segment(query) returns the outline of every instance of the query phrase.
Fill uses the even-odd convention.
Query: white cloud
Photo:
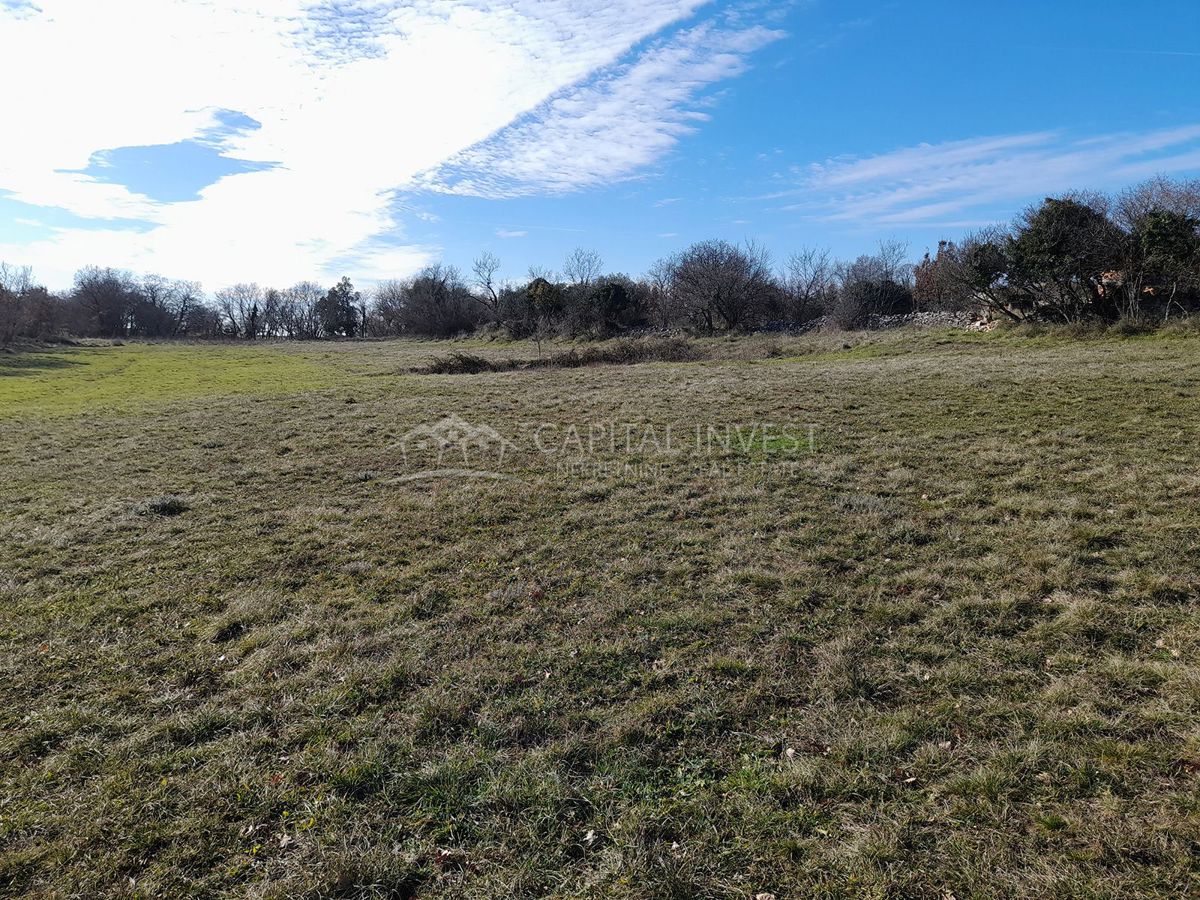
[[[62,208],[88,218],[136,218],[154,224],[148,231],[59,228],[50,239],[0,247],[0,257],[31,263],[48,283],[63,284],[73,268],[91,261],[184,277],[199,273],[212,287],[242,279],[276,283],[335,274],[331,267],[352,261],[361,277],[402,273],[432,258],[433,248],[394,245],[401,235],[394,195],[455,160],[493,159],[507,178],[554,191],[624,176],[662,153],[687,129],[694,112],[683,111],[703,85],[741,70],[745,55],[775,34],[752,28],[731,32],[701,24],[624,62],[633,48],[706,5],[706,0],[614,0],[601,6],[587,0],[325,0],[265,0],[254,5],[218,0],[42,0],[5,20],[0,37],[0,83],[31,86],[6,94],[6,121],[19,124],[20,140],[6,141],[0,156],[0,189],[29,204]],[[97,150],[185,141],[211,127],[214,109],[236,110],[262,123],[260,129],[232,136],[222,149],[230,157],[279,163],[274,169],[227,176],[204,189],[195,202],[163,203],[77,173]],[[543,151],[513,122],[538,109],[549,130]],[[623,132],[604,134],[604,125],[640,103],[647,107]],[[590,157],[571,157],[569,170],[553,177],[555,153],[575,153],[586,142]],[[572,88],[615,66],[620,68],[591,87]]]
[[[528,232],[524,230],[497,229],[495,233],[498,238],[505,239],[509,239],[522,238],[527,236]]]
[[[800,187],[772,196],[798,199],[785,209],[804,212],[823,220],[869,225],[979,224],[978,213],[990,207],[1032,201],[1043,195],[1073,189],[1107,189],[1126,185],[1159,173],[1170,174],[1200,170],[1200,124],[1135,133],[1123,133],[1071,139],[1057,132],[1039,132],[970,139],[905,148],[870,157],[834,159],[799,170]]]
[[[595,82],[567,89],[492,139],[460,153],[424,175],[429,189],[467,196],[503,198],[540,193],[558,194],[603,185],[630,177],[665,154],[708,115],[701,110],[703,90],[714,83],[740,74],[746,67],[748,54],[781,37],[783,33],[758,26],[732,29],[708,21],[656,44],[635,60]]]

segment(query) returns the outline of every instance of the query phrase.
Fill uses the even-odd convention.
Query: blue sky
[[[347,274],[361,283],[406,275],[439,258],[466,269],[481,248],[497,253],[509,278],[533,264],[554,269],[576,245],[597,249],[610,269],[635,273],[690,241],[713,237],[764,241],[780,261],[801,245],[830,246],[838,255],[856,255],[886,236],[907,240],[914,258],[943,238],[1001,219],[1047,194],[1075,188],[1115,189],[1154,174],[1200,176],[1200,5],[1193,0],[1122,2],[717,2],[698,0],[408,0],[268,0],[249,10],[225,0],[0,0],[0,83],[22,85],[5,118],[23,127],[0,148],[0,260],[29,265],[51,286],[65,286],[80,265],[101,264],[200,280],[211,290],[239,280],[278,285]]]

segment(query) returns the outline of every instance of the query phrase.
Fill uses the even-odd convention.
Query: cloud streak
[[[653,44],[634,61],[616,68],[598,81],[566,89],[511,126],[422,175],[425,189],[459,195],[498,199],[534,194],[561,194],[610,184],[632,177],[661,158],[708,116],[704,109],[704,90],[717,82],[737,76],[746,69],[749,55],[783,36],[782,32],[760,26],[730,28],[710,21]]]
[[[1121,133],[1074,139],[1053,131],[976,138],[904,148],[870,157],[832,159],[796,170],[800,183],[797,188],[773,195],[771,199],[793,200],[783,208],[830,222],[868,225],[975,224],[988,209],[1071,189],[1119,187],[1160,173],[1169,174],[1200,170],[1200,124],[1135,133]]]

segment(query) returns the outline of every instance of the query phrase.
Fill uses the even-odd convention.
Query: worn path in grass
[[[57,896],[749,897],[872,896],[1178,896],[1200,892],[1199,473],[1200,339],[1179,337],[1116,341],[900,334],[881,338],[714,342],[708,361],[460,376],[409,375],[439,348],[403,343],[306,348],[124,347],[57,352],[51,365],[0,374],[0,893]],[[792,455],[779,435],[690,455],[652,443],[596,440],[582,455],[568,436],[609,421],[680,435],[759,422],[814,424],[815,450]],[[411,430],[453,415],[511,441],[503,456],[466,460],[515,480],[404,479],[463,459],[418,447]]]

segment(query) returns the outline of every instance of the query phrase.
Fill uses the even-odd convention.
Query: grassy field
[[[1174,897],[1200,894],[1200,434],[1200,336],[1067,340],[1047,335],[902,334],[712,341],[699,361],[448,376],[414,374],[440,347],[417,343],[239,347],[102,346],[0,356],[0,894],[41,896],[696,897]],[[438,458],[424,430],[450,416],[482,429]],[[533,347],[470,345],[471,352],[535,356]]]

